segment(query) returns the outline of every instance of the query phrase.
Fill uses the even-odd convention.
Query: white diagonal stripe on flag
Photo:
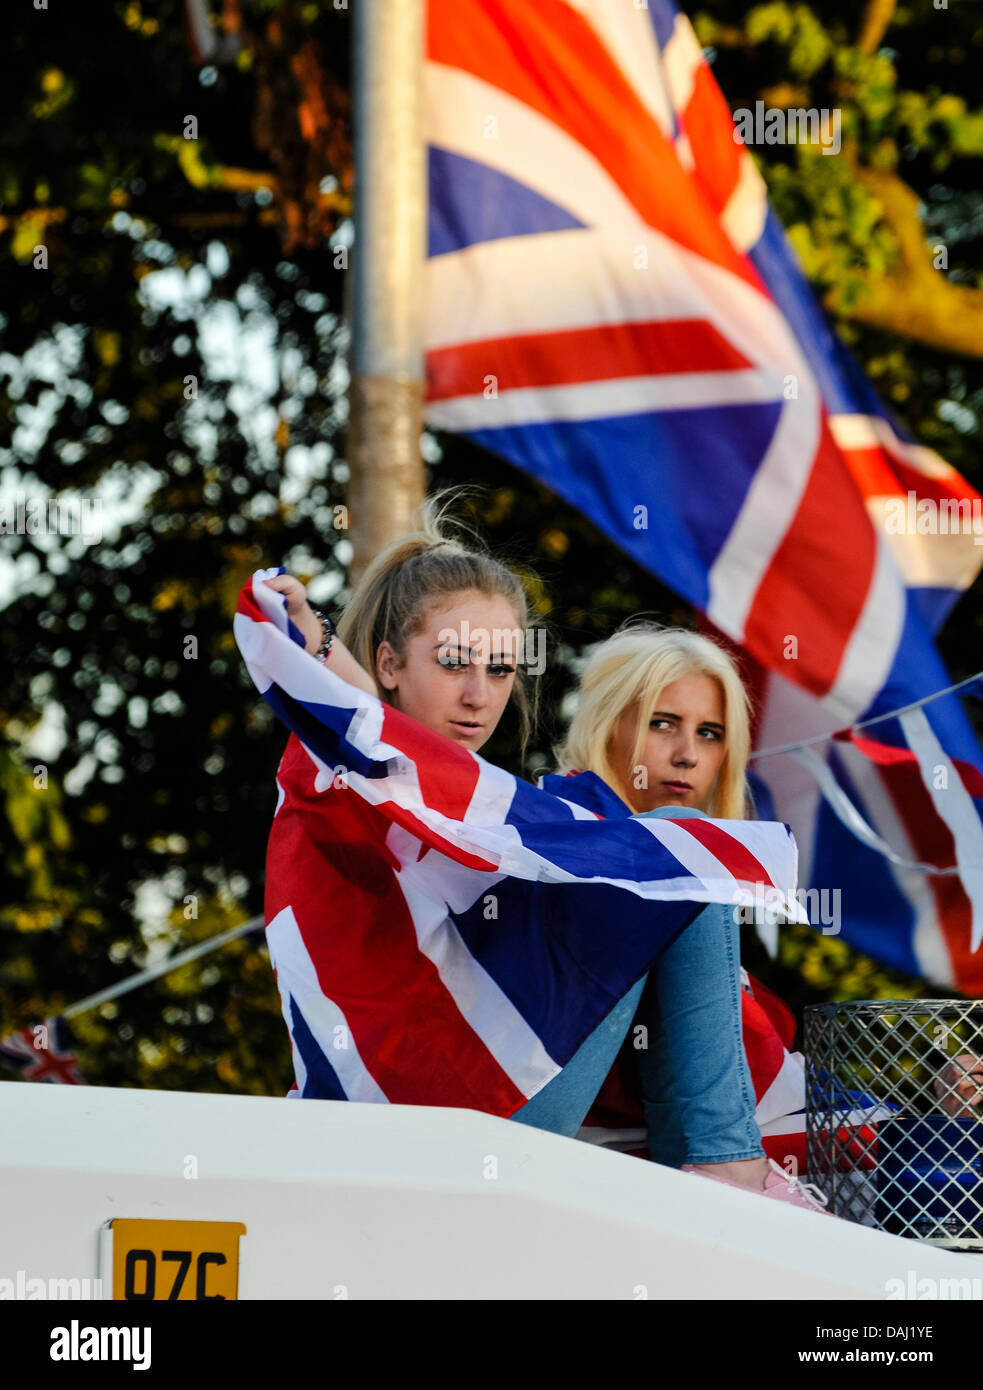
[[[316,1042],[336,1073],[348,1099],[353,1101],[386,1102],[387,1097],[367,1069],[357,1049],[352,1031],[339,1007],[317,988],[317,973],[301,934],[293,909],[288,906],[280,911],[266,927],[267,939],[281,997],[284,1017],[290,1035],[293,1040],[293,1021],[289,1015],[289,999],[294,998]],[[345,1046],[334,1045],[339,1037]]]
[[[834,439],[841,449],[849,451],[884,447],[915,469],[930,477],[949,484],[962,482],[960,474],[935,451],[925,446],[902,441],[884,417],[854,414],[830,415],[830,424]]]
[[[548,200],[565,209],[585,225],[644,226],[641,217],[597,158],[558,126],[504,90],[463,71],[430,61],[425,65],[425,140],[434,146],[471,159],[521,181]],[[486,122],[491,115],[496,123],[493,139],[486,134]]]
[[[923,533],[913,532],[907,527],[902,531],[889,524],[900,499],[898,493],[866,496],[865,503],[875,531],[887,546],[906,586],[916,588],[933,587],[963,592],[973,583],[980,568],[983,552],[977,542],[981,539],[970,530]]]
[[[905,620],[907,598],[896,566],[883,537],[877,537],[874,570],[861,613],[852,630],[831,688],[819,703],[843,725],[854,722],[870,705],[889,676]]]
[[[415,931],[420,950],[434,965],[444,986],[462,1015],[518,1089],[529,1099],[561,1070],[560,1066],[548,1053],[535,1033],[496,982],[481,966],[468,949],[452,920],[428,894],[414,886],[414,865],[408,865],[396,873]],[[446,866],[441,866],[442,881],[447,881]],[[418,867],[425,870],[426,856]]]
[[[568,5],[580,13],[598,37],[634,92],[668,139],[673,135],[673,118],[658,48],[647,7],[639,4],[628,5],[619,0],[565,0]]]
[[[785,402],[772,440],[750,484],[744,501],[725,543],[709,571],[708,617],[733,640],[741,642],[754,597],[796,514],[811,475],[820,435],[820,402],[811,373],[801,383],[800,399]]]
[[[430,425],[451,430],[468,431],[562,420],[591,420],[646,413],[774,401],[777,387],[771,375],[752,370],[627,377],[571,385],[509,389],[501,389],[494,399],[475,394],[427,404],[426,413]]]
[[[885,861],[902,894],[909,904],[915,919],[912,937],[912,952],[918,964],[919,972],[934,983],[949,984],[953,983],[953,966],[938,916],[936,901],[929,878],[922,872]],[[869,822],[894,849],[908,860],[916,861],[918,856],[877,766],[851,744],[840,744],[836,749],[856,788]]]
[[[944,751],[922,708],[898,716],[911,749],[917,757],[922,777],[937,812],[953,836],[956,858],[963,887],[972,906],[971,951],[975,952],[983,940],[983,824],[959,774]],[[937,773],[940,768],[946,773],[945,785],[939,787]]]
[[[768,1088],[757,1103],[756,1112],[756,1121],[761,1126],[803,1108],[806,1104],[804,1063],[801,1054],[786,1052],[783,1057],[781,1066]]]

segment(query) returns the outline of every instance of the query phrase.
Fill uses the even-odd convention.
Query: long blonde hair
[[[398,538],[375,557],[358,582],[337,624],[338,636],[362,667],[375,678],[377,649],[384,640],[392,646],[400,663],[405,659],[406,641],[421,630],[432,607],[440,598],[473,589],[489,597],[502,595],[511,605],[524,638],[531,616],[531,605],[521,578],[487,551],[476,536],[455,522],[470,544],[447,534],[449,509],[467,489],[448,489],[425,500],[417,511],[417,530]],[[539,687],[519,665],[512,693],[520,720],[520,749],[523,760],[536,721]]]
[[[725,752],[705,810],[717,818],[745,818],[748,797],[746,771],[750,748],[750,700],[735,663],[727,652],[709,638],[683,628],[666,627],[636,620],[602,643],[591,656],[581,678],[579,705],[557,756],[561,772],[592,770],[630,805],[630,793],[624,769],[613,767],[610,760],[611,742],[617,724],[626,710],[638,704],[638,726],[631,765],[639,763],[651,715],[665,686],[685,676],[701,674],[716,680],[724,696]]]

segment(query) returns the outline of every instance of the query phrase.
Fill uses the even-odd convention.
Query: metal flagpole
[[[230,941],[264,926],[264,919],[261,914],[179,953],[164,959],[156,964],[86,997],[61,1011],[60,1016],[66,1019],[93,1009],[101,1004],[119,997],[179,967],[216,949]]]
[[[354,5],[353,104],[355,175],[355,242],[352,254],[353,283],[350,406],[348,438],[350,537],[354,552],[348,580],[353,584],[376,553],[412,525],[412,513],[424,496],[423,468],[419,445],[422,422],[422,330],[426,195],[422,118],[422,78],[424,55],[424,0],[360,0]]]

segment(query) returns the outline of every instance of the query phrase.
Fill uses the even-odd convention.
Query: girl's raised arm
[[[323,633],[320,619],[316,616],[307,600],[304,586],[295,577],[283,574],[266,581],[267,586],[286,596],[288,616],[305,636],[305,649],[312,654],[316,653],[321,645]],[[345,682],[379,698],[379,691],[375,682],[335,634],[328,659],[331,669]]]

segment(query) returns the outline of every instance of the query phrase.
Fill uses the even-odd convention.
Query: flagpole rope
[[[943,868],[921,861],[910,860],[895,852],[871,827],[856,808],[837,781],[829,764],[812,750],[802,749],[789,754],[809,770],[838,819],[856,838],[900,868],[937,876],[959,876],[961,871],[958,865]]]
[[[928,696],[892,711],[852,725],[825,735],[819,735],[797,742],[753,752],[749,755],[750,759],[789,753],[818,744],[831,741],[839,731],[863,729],[921,708],[931,702],[983,679],[983,670],[951,686],[933,693]]]
[[[259,915],[162,961],[81,1000],[61,1012],[59,1017],[68,1018],[89,1011],[102,1004],[119,997],[177,968],[218,948],[232,940],[242,936],[264,925],[264,917]]]

